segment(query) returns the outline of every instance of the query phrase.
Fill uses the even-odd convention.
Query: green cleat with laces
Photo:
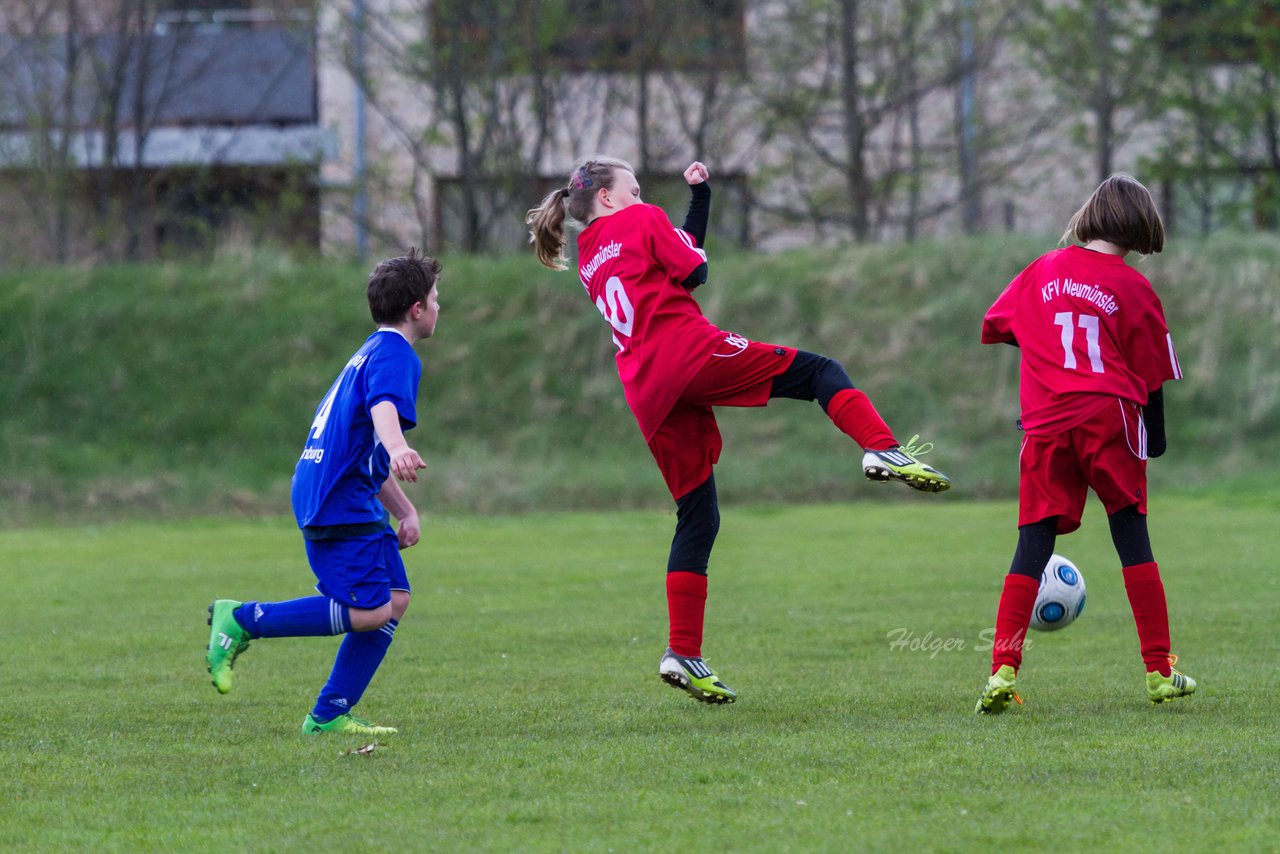
[[[212,683],[221,695],[229,693],[232,687],[232,669],[238,656],[248,648],[251,638],[236,620],[233,613],[242,603],[234,600],[217,599],[208,608],[209,616],[210,638],[206,654],[207,668],[212,678]]]
[[[906,443],[895,448],[879,450],[865,450],[862,462],[864,473],[869,480],[883,483],[892,480],[899,480],[916,490],[926,492],[940,492],[950,488],[950,479],[944,474],[921,462],[916,458],[933,450],[933,443],[916,444],[919,437],[917,433]]]
[[[1170,675],[1166,677],[1161,675],[1158,671],[1149,671],[1146,675],[1146,684],[1148,697],[1152,703],[1158,704],[1195,693],[1198,684],[1194,679],[1172,668],[1178,659],[1176,655],[1170,654],[1169,658],[1170,668]]]
[[[975,714],[998,714],[1003,712],[1011,700],[1015,701],[1021,706],[1022,700],[1015,690],[1016,671],[1011,665],[1002,665],[996,672],[989,677],[975,708]]]
[[[671,648],[667,648],[660,663],[660,678],[669,685],[687,692],[695,699],[710,704],[724,704],[736,702],[737,697],[736,692],[724,684],[701,657],[686,657],[675,653]]]
[[[302,734],[307,735],[318,735],[328,733],[345,735],[380,736],[395,734],[399,731],[394,727],[378,725],[364,719],[356,717],[348,713],[340,715],[330,720],[322,722],[316,720],[312,714],[308,714],[302,727]]]

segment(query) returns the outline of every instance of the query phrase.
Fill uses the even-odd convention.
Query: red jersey
[[[611,327],[618,352],[615,360],[626,398],[646,440],[651,440],[686,386],[726,335],[704,317],[696,300],[681,283],[707,258],[688,234],[672,225],[662,208],[639,202],[591,222],[577,238],[580,278],[589,296]]]
[[[1116,397],[1145,406],[1150,392],[1182,375],[1160,301],[1146,278],[1117,256],[1073,246],[1047,253],[1028,266],[1007,287],[984,316],[981,339],[983,343],[1016,343],[1021,349],[1020,401],[1022,426],[1028,434],[1050,435],[1080,425]]]

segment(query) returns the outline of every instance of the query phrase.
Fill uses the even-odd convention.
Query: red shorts
[[[722,443],[712,406],[753,407],[767,405],[773,379],[788,370],[798,352],[792,348],[750,341],[736,334],[728,334],[718,349],[710,356],[687,386],[648,444],[673,498],[677,500],[706,481],[719,457]]]
[[[1028,435],[1024,438],[1020,455],[1019,526],[1058,516],[1058,534],[1067,534],[1079,528],[1088,489],[1092,488],[1101,500],[1108,515],[1134,504],[1140,513],[1146,514],[1146,431],[1138,404],[1118,399],[1085,422],[1062,433],[1049,436]]]

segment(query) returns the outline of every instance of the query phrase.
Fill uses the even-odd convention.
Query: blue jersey
[[[382,328],[373,333],[349,361],[319,405],[292,481],[292,505],[300,528],[378,523],[388,517],[377,496],[389,474],[390,458],[376,436],[370,411],[378,402],[391,401],[395,405],[403,431],[416,425],[416,396],[421,374],[421,361],[407,340],[397,330]]]

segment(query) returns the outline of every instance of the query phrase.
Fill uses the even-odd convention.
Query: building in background
[[[0,74],[11,83],[0,97],[0,191],[4,196],[7,242],[41,257],[147,258],[202,249],[224,240],[320,245],[320,171],[323,160],[334,152],[332,135],[319,125],[315,20],[308,7],[218,0],[210,2],[81,2],[29,4],[26,17],[11,8],[0,36]]]
[[[562,181],[578,156],[601,151],[633,162],[648,197],[678,216],[686,198],[680,171],[695,157],[711,164],[716,192],[713,240],[764,249],[824,242],[896,240],[985,231],[1057,232],[1088,191],[1109,171],[1132,171],[1154,188],[1174,229],[1275,228],[1280,220],[1279,0],[689,0],[13,0],[0,9],[0,73],[15,84],[0,90],[0,252],[6,257],[143,258],[233,244],[295,244],[339,255],[391,252],[412,244],[432,250],[505,251],[524,244],[523,212]]]

